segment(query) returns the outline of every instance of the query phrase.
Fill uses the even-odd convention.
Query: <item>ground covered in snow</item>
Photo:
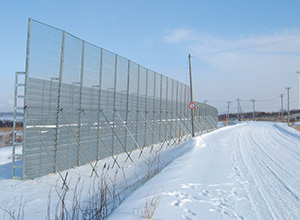
[[[21,181],[11,179],[12,174],[12,147],[6,147],[0,148],[0,219],[101,219],[105,216],[109,215],[126,197],[138,187],[166,166],[176,158],[188,152],[193,147],[188,140],[183,144],[172,147],[168,147],[168,142],[139,150],[136,150],[130,153],[130,159],[126,153],[104,159],[100,161],[91,163],[95,167],[96,173],[89,164],[62,171],[61,174],[62,178],[67,180],[65,186],[58,172],[32,180]],[[16,150],[17,153],[21,151],[20,146]],[[21,161],[17,161],[17,165],[21,165]]]
[[[223,128],[211,133],[195,139],[192,150],[174,161],[157,175],[137,190],[110,216],[109,220],[122,219],[139,219],[153,213],[153,219],[213,219],[300,219],[300,213],[300,133],[283,124],[262,122],[255,122]]]
[[[111,157],[97,163],[97,169],[100,179],[106,173],[108,182],[115,183],[113,188],[108,193],[121,189],[118,198],[121,205],[110,215],[109,220],[128,220],[148,218],[157,219],[213,219],[300,219],[300,133],[284,124],[264,122],[251,122],[222,128],[211,133],[200,136],[172,149],[165,149],[159,154],[149,148],[144,150],[142,156],[139,151],[131,153],[134,163],[128,160],[124,164],[127,154],[119,155],[117,159],[121,168],[111,168],[113,161]],[[48,216],[53,220],[59,213],[58,201],[61,194],[62,182],[57,174],[53,174],[33,180],[19,181],[10,179],[11,168],[9,148],[0,148],[0,218],[9,220],[9,215],[13,213],[15,217],[19,214],[24,219],[44,219]],[[92,172],[90,165],[86,165],[62,172],[63,178],[68,171],[68,185],[70,189],[65,199],[66,206],[70,214],[74,203],[74,195],[80,191],[80,200],[82,204],[92,197],[91,185],[95,183],[96,175],[90,176]],[[154,175],[157,171],[161,171],[147,182],[145,178]],[[157,151],[161,146],[156,146]]]

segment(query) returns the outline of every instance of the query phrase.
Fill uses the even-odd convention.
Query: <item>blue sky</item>
[[[15,1],[1,0],[0,5],[1,12],[0,27],[1,40],[0,45],[0,89],[0,111],[12,111],[14,76],[15,71],[24,71],[25,67],[27,24],[29,17],[64,30],[87,41],[130,59],[150,69],[185,83],[189,83],[187,61],[189,52],[193,55],[192,61],[194,80],[194,96],[197,101],[208,100],[209,104],[217,107],[220,113],[224,113],[228,101],[232,101],[231,109],[234,113],[237,108],[236,98],[241,98],[243,111],[248,111],[252,109],[251,99],[258,100],[256,104],[257,110],[278,111],[280,107],[280,100],[279,96],[282,92],[286,96],[286,87],[291,85],[291,108],[299,108],[299,83],[296,71],[300,69],[300,1],[239,1],[235,0],[217,1],[203,1],[198,0],[183,1],[157,0],[147,1],[106,1],[84,0],[60,1],[56,0],[46,1]],[[264,46],[203,56],[203,54],[252,46],[252,45],[269,44]],[[273,44],[267,43],[278,42]]]

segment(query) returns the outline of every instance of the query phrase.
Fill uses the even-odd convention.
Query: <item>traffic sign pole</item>
[[[189,64],[190,80],[190,87],[191,99],[191,103],[194,103],[193,96],[193,91],[192,76],[192,72],[191,59],[191,55],[190,53],[188,57],[189,59]],[[192,137],[195,137],[195,133],[194,120],[194,108],[191,108],[191,112],[192,124]]]

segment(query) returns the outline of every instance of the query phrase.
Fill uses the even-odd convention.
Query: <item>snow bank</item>
[[[64,178],[68,172],[67,181],[69,188],[65,201],[67,210],[71,213],[74,200],[73,196],[77,193],[80,204],[80,208],[84,208],[86,203],[94,197],[93,192],[97,191],[98,185],[102,180],[104,174],[106,183],[109,188],[109,193],[117,194],[113,205],[118,205],[128,194],[154,174],[169,164],[175,158],[189,151],[191,148],[188,142],[173,148],[163,148],[161,152],[156,152],[162,147],[158,145],[153,148],[145,148],[141,155],[139,149],[130,153],[134,163],[130,161],[125,153],[117,156],[117,161],[120,167],[117,166],[112,158],[107,158],[98,162],[96,168],[99,178],[92,172],[92,168],[89,164],[60,172]],[[32,180],[20,181],[11,179],[12,164],[11,163],[11,147],[0,148],[0,218],[9,218],[9,213],[13,214],[16,219],[20,210],[21,219],[44,219],[49,216],[53,220],[60,212],[56,210],[59,198],[63,194],[62,185],[62,181],[58,174],[52,174]],[[22,161],[18,161],[19,166]],[[105,208],[114,208],[110,206]],[[109,213],[109,209],[105,212]],[[21,148],[16,150],[21,151]],[[92,164],[95,166],[96,162]],[[50,209],[48,215],[48,208]]]

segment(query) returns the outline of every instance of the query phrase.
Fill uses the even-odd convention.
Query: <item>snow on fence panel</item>
[[[13,149],[13,178],[29,179],[87,163],[111,156],[117,162],[115,155],[126,152],[128,156],[128,160],[132,160],[129,152],[135,149],[140,149],[157,144],[168,146],[176,144],[191,137],[191,111],[188,106],[190,99],[189,86],[155,72],[118,55],[84,41],[66,32],[31,19],[29,19],[24,94],[24,103],[22,107],[18,107],[20,95],[15,94],[15,113],[21,108],[24,112],[24,125],[23,132],[24,138],[22,155],[15,155],[15,142]],[[213,107],[196,101],[195,118],[195,131],[199,133],[213,129],[217,127],[217,110]],[[22,167],[15,166],[17,156],[22,157]],[[20,85],[16,81],[16,87]]]

